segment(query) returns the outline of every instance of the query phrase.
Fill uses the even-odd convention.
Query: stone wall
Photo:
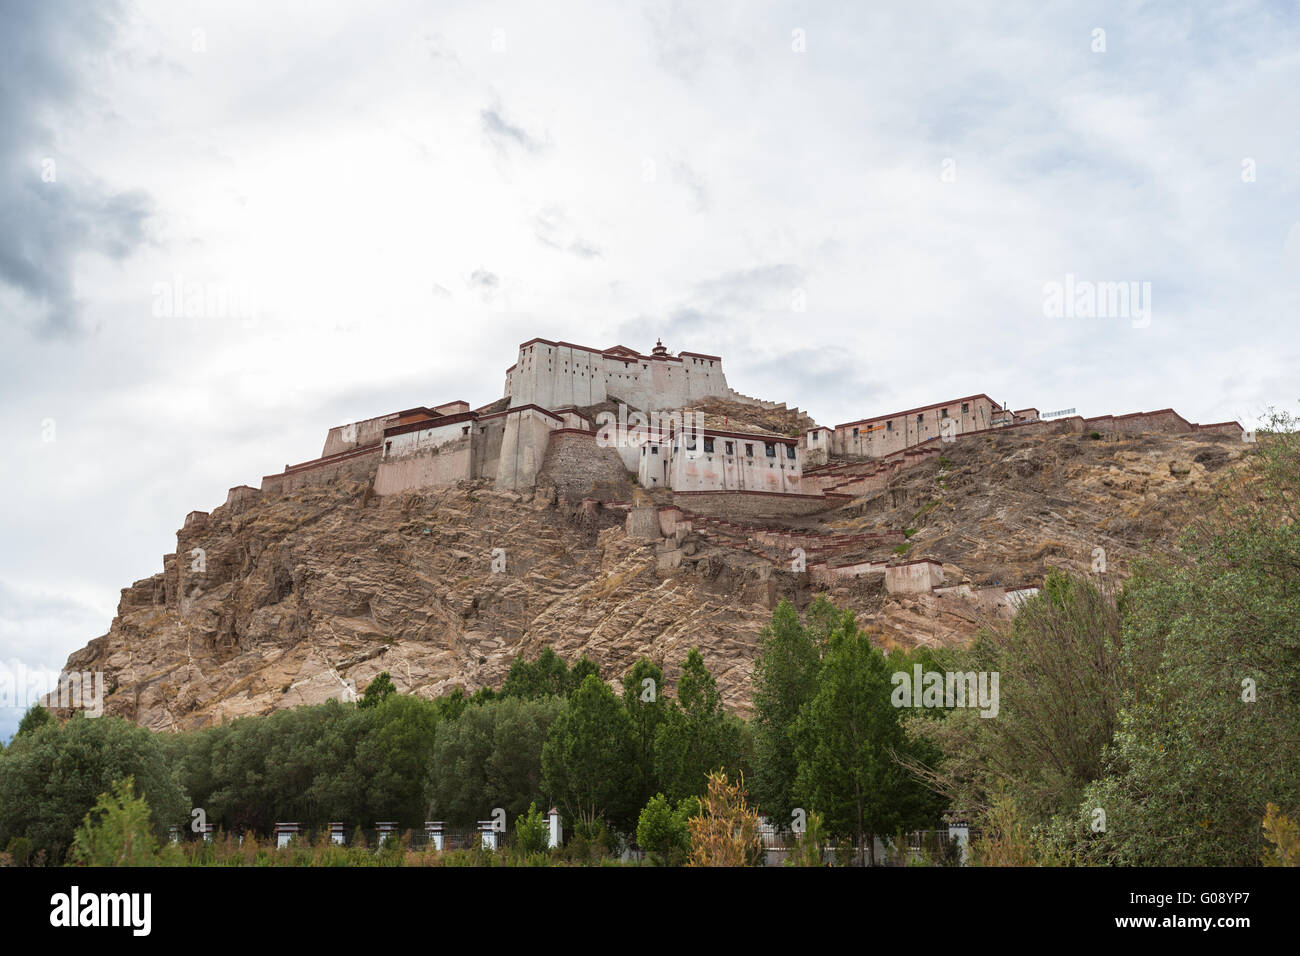
[[[376,494],[385,495],[407,490],[446,486],[471,477],[472,449],[472,437],[467,435],[435,446],[428,446],[415,453],[396,458],[387,458],[379,463],[375,478],[374,489]]]
[[[562,429],[551,432],[541,469],[537,475],[537,485],[554,487],[559,494],[573,501],[588,497],[603,500],[625,500],[632,495],[631,476],[616,450],[597,446],[595,433],[583,430]]]
[[[942,564],[928,559],[921,560],[885,567],[885,588],[888,593],[929,593],[945,579]]]
[[[385,427],[396,422],[399,418],[396,412],[329,429],[322,453],[322,457],[327,457],[358,448],[380,443]]]
[[[302,487],[325,484],[336,479],[345,477],[357,480],[369,480],[374,474],[379,461],[381,446],[377,444],[368,447],[294,466],[287,466],[284,474],[265,476],[262,481],[261,492],[266,496],[282,495]]]
[[[839,502],[818,496],[779,494],[748,491],[719,491],[715,492],[674,492],[674,500],[687,510],[700,515],[749,518],[758,517],[785,517],[812,514],[826,509]]]

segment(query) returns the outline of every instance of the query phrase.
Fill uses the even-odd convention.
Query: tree
[[[568,686],[570,695],[580,687],[588,676],[600,677],[599,668],[589,659],[584,655],[575,662],[568,675]]]
[[[558,657],[550,646],[545,646],[536,662],[527,662],[522,655],[515,657],[502,688],[502,696],[535,699],[548,696],[567,696],[571,688],[569,670],[564,661]]]
[[[378,674],[365,689],[362,699],[357,703],[360,708],[368,708],[376,706],[381,701],[390,695],[396,693],[396,689],[388,672],[384,671]]]
[[[753,697],[754,769],[752,785],[760,805],[773,821],[789,821],[795,805],[793,791],[797,769],[793,733],[799,710],[815,694],[820,661],[822,636],[817,625],[838,614],[824,596],[819,596],[807,614],[812,627],[802,623],[793,604],[782,599],[762,633],[753,673]]]
[[[33,734],[39,728],[51,722],[54,718],[46,708],[38,704],[28,709],[19,723],[15,737]]]
[[[637,747],[637,761],[640,777],[638,788],[638,802],[643,804],[658,787],[654,766],[654,744],[656,732],[664,719],[665,707],[659,696],[664,686],[662,670],[648,658],[643,657],[636,662],[625,677],[623,684],[623,705],[632,721]]]
[[[383,699],[373,710],[373,719],[355,747],[356,764],[366,788],[366,810],[374,819],[395,821],[405,828],[418,827],[424,822],[427,805],[424,795],[424,783],[432,757],[438,720],[437,708],[431,701],[407,695],[393,694]],[[316,753],[326,748],[327,741],[317,738]]]
[[[667,798],[676,801],[703,793],[710,771],[727,770],[736,773],[741,772],[741,734],[736,722],[727,719],[714,678],[710,674],[698,649],[692,648],[688,654],[676,687],[676,700],[667,705],[662,722],[656,731],[654,750],[655,774]]]
[[[1260,823],[1270,802],[1289,807],[1300,806],[1300,761],[1295,760],[1300,722],[1300,478],[1300,438],[1290,417],[1278,414],[1239,467],[1228,471],[1216,489],[1215,505],[1189,527],[1180,540],[1181,555],[1138,563],[1123,592],[1124,638],[1120,654],[1124,678],[1115,738],[1106,752],[1103,775],[1088,786],[1076,809],[1071,833],[1093,861],[1105,865],[1254,865],[1266,849]]]
[[[861,862],[863,847],[874,864],[874,835],[936,821],[942,802],[901,765],[896,755],[912,751],[900,723],[900,711],[891,704],[892,684],[884,656],[873,648],[867,635],[858,632],[852,613],[845,614],[831,637],[820,672],[818,693],[800,709],[795,730],[797,773],[793,796],[811,810],[822,813],[831,832],[855,835]]]
[[[86,814],[82,824],[75,833],[70,856],[73,864],[83,866],[149,866],[158,864],[160,844],[150,829],[150,808],[145,798],[134,794],[134,779],[130,776],[114,783],[110,792],[101,794],[95,806]]]
[[[521,855],[526,856],[547,851],[549,842],[549,830],[548,823],[536,806],[535,802],[530,802],[527,813],[517,817],[515,825],[516,833],[516,848]]]
[[[679,802],[676,808],[660,793],[650,799],[639,815],[636,832],[636,842],[656,863],[675,866],[682,865],[689,857],[691,849],[689,819],[699,814],[699,799],[691,796]]]
[[[689,819],[691,848],[690,866],[753,866],[762,864],[763,854],[757,809],[748,805],[742,779],[732,785],[724,772],[712,772],[708,774],[705,796],[700,800],[699,812]]]
[[[554,798],[569,816],[590,825],[600,816],[617,825],[629,826],[635,818],[638,778],[635,743],[631,719],[611,690],[596,675],[589,675],[569,699],[568,710],[557,719],[551,728],[542,752],[543,790]]]
[[[983,630],[969,649],[941,653],[939,668],[950,671],[998,673],[1001,682],[997,719],[984,718],[976,708],[954,709],[943,720],[917,719],[908,722],[913,737],[934,742],[946,755],[930,779],[952,802],[955,810],[973,818],[991,807],[993,788],[1005,788],[1029,826],[1044,826],[1056,813],[1074,814],[1086,786],[1103,774],[1103,752],[1116,731],[1124,678],[1121,667],[1121,615],[1113,592],[1094,581],[1051,570],[1039,594],[1025,601],[1008,624]]]
[[[822,849],[827,839],[822,815],[814,811],[808,814],[804,832],[798,835],[791,853],[783,865],[795,867],[822,867]]]
[[[90,718],[78,712],[61,726],[53,721],[28,734],[16,738],[0,758],[0,845],[7,845],[13,837],[24,836],[30,839],[33,853],[44,851],[49,862],[62,862],[83,817],[96,804],[100,794],[110,791],[114,783],[130,775],[152,808],[152,822],[159,831],[184,820],[189,804],[168,767],[162,746],[154,734],[117,717]]]
[[[559,716],[567,710],[564,699],[553,697],[530,699],[510,697],[469,706],[459,718],[437,725],[427,777],[426,800],[434,817],[464,826],[475,824],[500,806],[510,818],[523,814],[542,789],[542,752],[549,733]]]

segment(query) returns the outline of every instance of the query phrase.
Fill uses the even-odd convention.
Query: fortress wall
[[[549,408],[565,406],[588,406],[606,400],[604,364],[601,353],[573,346],[537,341],[521,346],[515,366],[508,373],[507,395],[511,398],[511,407],[534,404]]]
[[[322,485],[341,477],[357,480],[367,480],[374,475],[379,459],[381,446],[377,444],[350,453],[289,467],[285,473],[263,477],[261,489],[262,494],[268,496],[282,495],[307,486]]]
[[[506,416],[495,482],[497,489],[514,490],[533,487],[549,443],[550,432],[562,426],[563,420],[540,408],[526,407],[511,410]]]
[[[585,407],[615,397],[640,410],[677,408],[706,396],[727,396],[729,391],[720,357],[686,352],[676,356],[605,355],[599,351],[567,343],[550,343],[539,340],[521,346],[515,365],[507,371],[505,393],[511,400],[511,408],[533,403],[550,409],[570,405]]]
[[[397,414],[388,414],[329,429],[321,457],[327,457],[353,449],[379,443],[383,436],[384,427],[397,422]]]
[[[446,486],[471,477],[473,437],[466,435],[435,445],[424,445],[419,451],[399,457],[388,457],[380,462],[376,473],[374,488],[376,494],[385,495],[408,490]]]
[[[622,489],[624,497],[630,493],[630,475],[618,453],[614,449],[597,447],[594,433],[565,429],[551,431],[541,467],[536,478],[537,485],[553,485],[559,494],[573,501],[588,497],[603,499],[618,495],[615,489]]]
[[[930,560],[921,560],[913,562],[885,567],[885,588],[888,593],[928,593],[935,587],[943,583],[944,577],[942,566],[938,563]]]
[[[977,395],[893,414],[835,426],[832,445],[834,454],[870,457],[882,457],[927,440],[940,437],[944,410],[953,424],[954,434],[961,434],[993,427],[994,418],[1003,416],[996,403],[986,395]],[[968,411],[961,411],[964,404]]]
[[[232,515],[241,513],[253,504],[261,495],[260,490],[246,485],[229,488],[225,504]]]
[[[693,513],[706,516],[754,518],[759,517],[786,517],[812,514],[826,509],[836,503],[819,496],[777,494],[749,491],[674,492],[674,500],[679,502],[683,508]]]
[[[481,419],[475,424],[470,468],[472,477],[496,477],[499,465],[500,453],[505,427],[505,415],[499,415]]]

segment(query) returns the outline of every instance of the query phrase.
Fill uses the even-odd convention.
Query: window
[[[786,445],[786,458],[793,461],[796,457],[796,449],[794,445]]]
[[[962,403],[961,410],[963,414],[969,414],[969,403]]]
[[[734,443],[729,441],[725,443],[725,453],[728,455],[732,455],[734,452]]]
[[[853,436],[856,440],[859,436],[859,429],[855,427],[853,430]]]
[[[765,444],[765,453],[767,457],[776,457],[775,444],[770,442]]]
[[[944,408],[941,413],[941,417],[946,420],[949,416],[949,410],[946,408]]]
[[[916,418],[916,422],[918,426],[923,424],[924,418],[923,414],[917,414]]]
[[[745,445],[746,453],[746,457],[753,458],[753,445],[748,443]]]
[[[462,426],[462,435],[468,435],[470,431],[470,426]]]
[[[707,436],[704,440],[704,451],[711,454],[714,450],[714,439]]]
[[[391,449],[392,443],[391,441],[385,441],[385,454],[386,456],[391,453]]]
[[[893,423],[894,422],[890,421],[886,423],[886,431],[892,431],[893,429]]]
[[[655,455],[659,455],[659,450],[657,446],[651,446],[651,453]]]

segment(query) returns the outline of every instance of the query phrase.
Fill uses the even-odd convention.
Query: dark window
[[[786,458],[792,460],[796,458],[796,449],[794,445],[786,445]]]
[[[890,421],[886,423],[886,431],[892,431],[892,425],[893,425],[892,421]]]
[[[949,410],[946,408],[942,410],[941,417],[946,420],[949,416]]]
[[[963,414],[969,413],[969,403],[962,403],[961,410]]]
[[[657,446],[651,446],[651,453],[655,455],[659,455],[659,450]]]
[[[746,452],[746,456],[752,458],[753,456],[753,445],[747,443],[745,446]]]
[[[385,444],[385,455],[391,453],[391,448],[392,442],[388,440]]]
[[[858,439],[859,435],[859,429],[854,427],[853,432],[853,437]]]
[[[462,435],[468,435],[470,430],[470,426],[463,426],[462,431]]]
[[[714,452],[714,439],[707,437],[704,440],[704,448],[705,452],[710,453]]]
[[[916,416],[916,421],[918,425],[924,424],[923,423],[924,418],[922,413]]]
[[[774,443],[765,443],[765,452],[767,457],[775,457],[776,453]]]
[[[732,442],[729,441],[725,443],[725,453],[728,455],[732,455],[734,452],[734,446]]]

